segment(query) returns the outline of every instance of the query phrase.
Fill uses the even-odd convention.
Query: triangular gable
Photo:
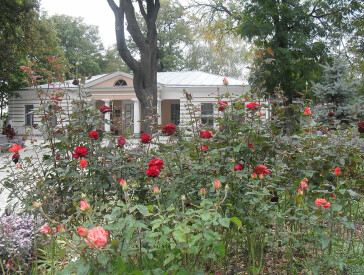
[[[112,73],[99,78],[93,81],[91,81],[84,85],[85,88],[111,88],[115,87],[115,83],[120,80],[125,81],[127,85],[120,87],[133,87],[133,76],[130,74],[123,72],[118,71],[116,72]],[[116,86],[119,87],[121,86]]]

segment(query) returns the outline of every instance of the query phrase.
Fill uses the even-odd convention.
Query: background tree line
[[[161,0],[155,27],[157,35],[157,71],[201,70],[212,73],[233,77],[242,78],[247,71],[247,64],[250,64],[249,81],[251,85],[258,86],[263,96],[268,97],[276,94],[276,87],[280,88],[288,104],[299,94],[319,99],[312,89],[314,84],[322,81],[324,66],[331,66],[338,55],[345,60],[347,69],[346,80],[355,79],[360,82],[356,94],[360,96],[363,92],[363,3],[356,0],[303,1],[295,0],[251,0],[247,1],[191,0],[186,7],[176,0]],[[57,56],[67,70],[64,77],[69,79],[79,75],[89,76],[119,70],[130,72],[130,68],[122,59],[116,46],[105,50],[96,27],[85,24],[82,18],[76,18],[64,15],[49,16],[39,12],[39,0],[1,0],[0,29],[0,75],[1,107],[5,104],[8,97],[22,85],[23,76],[19,66],[32,62],[41,68],[49,66],[44,57]],[[139,61],[142,55],[131,36],[126,36],[126,44],[135,60]],[[134,13],[142,34],[146,35],[148,30],[142,14]],[[146,6],[154,1],[138,1],[133,3]]]

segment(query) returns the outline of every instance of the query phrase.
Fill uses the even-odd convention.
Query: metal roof
[[[167,86],[222,86],[223,82],[224,76],[217,75],[204,72],[200,71],[183,71],[179,72],[157,72],[157,79],[158,83]],[[227,77],[229,85],[235,85],[242,86],[245,81]]]
[[[182,86],[186,87],[193,86],[223,86],[223,82],[224,76],[217,75],[204,72],[200,71],[183,71],[179,72],[157,72],[157,80],[158,84],[165,86],[174,87],[178,87]],[[92,76],[90,79],[86,79],[85,84],[89,83],[96,80],[103,81],[102,78],[106,76],[109,76],[116,73],[106,74]],[[228,77],[226,77],[228,81],[229,85],[238,86],[244,85],[244,81]],[[72,84],[73,80],[66,80],[64,85],[68,88],[77,88],[78,86]],[[47,90],[48,84],[44,84],[40,87]],[[58,83],[54,83],[55,87],[59,85],[64,87],[63,84],[61,85]],[[132,75],[129,76],[132,77]]]

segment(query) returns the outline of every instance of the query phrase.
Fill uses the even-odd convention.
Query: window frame
[[[208,102],[202,102],[201,105],[201,124],[208,126],[212,126],[213,128],[214,122],[214,103]],[[203,106],[209,106],[208,110],[205,109],[205,111]],[[209,112],[206,112],[207,111]]]
[[[24,107],[24,125],[27,126],[32,126],[34,123],[34,104],[25,104]]]

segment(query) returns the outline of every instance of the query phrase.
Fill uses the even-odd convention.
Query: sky
[[[106,48],[111,46],[116,43],[115,33],[114,28],[115,24],[114,15],[107,2],[107,0],[41,0],[41,9],[47,12],[49,16],[57,14],[63,14],[76,17],[80,17],[84,18],[84,22],[89,25],[94,25],[99,27],[99,33],[105,47]]]

